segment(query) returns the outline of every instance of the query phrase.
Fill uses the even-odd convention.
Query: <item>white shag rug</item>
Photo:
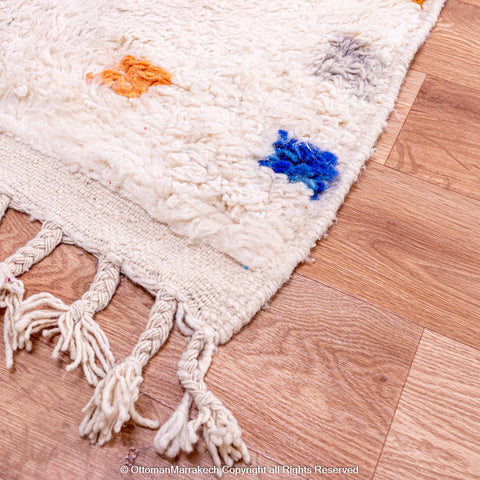
[[[142,369],[166,339],[175,320],[182,332],[191,338],[177,371],[186,395],[170,420],[160,427],[154,443],[158,452],[170,456],[193,449],[201,430],[220,476],[223,465],[250,458],[235,419],[203,382],[214,351],[242,328],[282,285],[332,223],[347,192],[365,164],[393,106],[411,59],[436,21],[445,0],[382,0],[284,0],[254,2],[235,0],[225,4],[216,0],[130,1],[5,0],[0,6],[0,216],[9,206],[44,222],[40,235],[0,264],[0,307],[5,308],[4,333],[7,363],[11,367],[15,349],[31,348],[32,336],[41,332],[59,336],[54,355],[66,351],[72,358],[70,369],[80,365],[95,390],[79,432],[94,442],[105,443],[129,420],[157,429],[158,421],[141,418],[134,408],[142,380]],[[21,275],[63,241],[80,245],[100,259],[90,290],[69,306],[47,293],[25,298]],[[122,272],[157,297],[145,330],[129,357],[115,364],[107,339],[93,315],[107,306]],[[190,421],[191,404],[196,403],[199,414]]]

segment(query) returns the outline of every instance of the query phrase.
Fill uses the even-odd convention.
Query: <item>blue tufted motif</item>
[[[260,165],[271,168],[274,172],[287,175],[291,182],[302,182],[313,191],[312,199],[316,200],[320,194],[330,187],[338,174],[335,167],[337,163],[337,158],[333,153],[321,150],[312,144],[294,139],[288,139],[288,132],[282,130],[278,130],[279,138],[273,145],[275,152],[266,159],[258,161]]]

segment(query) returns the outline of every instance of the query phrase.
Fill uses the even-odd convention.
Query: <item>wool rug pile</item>
[[[154,443],[156,451],[171,457],[194,448],[201,432],[220,476],[222,465],[250,459],[236,419],[203,380],[217,346],[228,342],[278,290],[331,225],[352,183],[356,180],[384,127],[413,56],[438,18],[444,0],[281,0],[257,2],[234,0],[227,4],[214,0],[122,0],[115,2],[104,0],[6,0],[0,7],[0,219],[8,207],[27,213],[44,224],[38,235],[0,264],[0,307],[4,308],[4,337],[7,366],[12,367],[16,349],[30,349],[38,334],[57,337],[54,356],[67,352],[73,362],[66,369],[81,368],[95,389],[80,427],[80,435],[103,445],[129,421],[158,430]],[[98,266],[90,288],[70,306],[46,292],[25,298],[21,275],[52,252],[62,242],[73,243],[98,256]],[[177,370],[185,394],[176,411],[164,425],[141,416],[135,409],[147,361],[160,350],[174,324],[190,339]],[[122,273],[156,296],[143,333],[127,358],[115,360],[107,338],[94,316],[108,305]],[[199,412],[191,419],[193,404]]]

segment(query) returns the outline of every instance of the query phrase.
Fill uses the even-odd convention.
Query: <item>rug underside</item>
[[[129,421],[158,430],[154,444],[156,451],[173,458],[181,451],[191,452],[202,433],[219,476],[236,461],[250,461],[236,418],[208,388],[204,379],[217,346],[228,342],[278,290],[332,224],[345,197],[367,161],[393,107],[410,62],[437,19],[445,0],[384,0],[307,0],[252,3],[236,0],[224,6],[215,1],[141,2],[54,2],[10,0],[0,6],[0,221],[8,207],[24,212],[43,223],[37,236],[0,264],[0,308],[4,308],[4,336],[7,366],[12,367],[16,349],[30,349],[37,334],[57,336],[53,357],[66,352],[73,362],[66,369],[81,367],[88,382],[96,387],[79,432],[94,443],[104,444]],[[90,289],[70,306],[47,292],[26,297],[20,276],[52,252],[62,242],[76,244],[99,258]],[[166,340],[174,324],[191,340],[179,361],[178,376],[186,394],[166,424],[142,417],[136,410],[144,368]],[[95,315],[109,304],[123,273],[156,297],[146,327],[129,356],[117,362]],[[194,404],[199,414],[189,418]]]

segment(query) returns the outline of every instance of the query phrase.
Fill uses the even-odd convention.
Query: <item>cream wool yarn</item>
[[[218,332],[206,325],[195,331],[188,346],[179,363],[178,376],[186,392],[177,409],[172,416],[160,429],[154,441],[154,447],[159,453],[163,453],[170,457],[175,457],[180,451],[191,452],[198,439],[197,431],[203,425],[203,435],[208,449],[217,467],[224,463],[228,466],[232,466],[234,462],[243,459],[246,463],[250,463],[250,457],[246,447],[241,438],[241,431],[236,420],[228,409],[208,390],[204,381],[204,377],[209,367],[218,342]],[[189,413],[193,402],[195,402],[199,412],[197,418],[189,420]]]
[[[156,301],[151,311],[147,327],[140,337],[130,356],[126,358],[112,368],[98,385],[92,398],[84,409],[86,415],[79,429],[80,435],[89,437],[92,442],[102,444],[110,440],[113,432],[119,432],[125,422],[131,419],[140,425],[157,429],[159,425],[157,421],[143,418],[135,409],[135,404],[139,396],[139,389],[143,379],[141,375],[142,370],[152,356],[156,354],[168,337],[173,324],[173,320],[177,305],[175,298],[163,288],[159,288]]]
[[[195,240],[201,240],[255,269],[278,256],[289,255],[295,239],[308,233],[324,211],[330,195],[340,194],[337,188],[316,202],[310,202],[310,193],[303,183],[291,183],[283,176],[258,166],[258,160],[269,155],[279,129],[285,129],[301,140],[308,140],[339,157],[339,169],[345,179],[358,173],[357,165],[367,160],[373,142],[365,140],[371,135],[377,136],[382,126],[376,115],[393,108],[392,84],[400,63],[405,72],[413,51],[407,44],[428,20],[433,7],[422,9],[411,0],[281,0],[266,2],[185,0],[170,2],[145,0],[116,2],[92,0],[75,1],[10,0],[0,6],[0,64],[0,127],[26,142],[113,187],[128,198],[144,206],[151,215],[168,225],[174,232]],[[155,87],[138,99],[127,99],[86,80],[86,74],[108,68],[127,55],[144,56],[172,74],[172,85]],[[339,35],[358,38],[365,46],[370,65],[376,64],[375,81],[366,98],[350,94],[338,74],[327,78],[318,74],[318,61],[335,53]]]
[[[18,348],[32,349],[31,335],[40,332],[45,336],[60,335],[52,355],[56,359],[60,352],[69,352],[73,362],[66,367],[67,371],[72,370],[81,364],[88,382],[93,385],[98,384],[98,378],[103,378],[106,372],[110,370],[114,362],[114,358],[107,338],[97,323],[93,320],[93,316],[107,306],[114,294],[120,280],[120,269],[106,258],[100,257],[95,277],[89,290],[77,301],[68,307],[60,300],[47,293],[36,294],[21,302],[17,307],[14,322],[16,335],[18,339]]]
[[[98,444],[110,441],[128,420],[157,430],[153,448],[168,457],[193,450],[201,434],[220,476],[222,466],[250,459],[239,424],[230,410],[235,406],[223,403],[207,386],[206,374],[217,347],[228,342],[278,290],[331,225],[352,183],[357,179],[391,110],[413,55],[428,35],[443,5],[443,0],[426,0],[422,7],[409,0],[305,0],[261,2],[199,0],[115,2],[84,0],[79,2],[6,0],[0,6],[0,220],[8,207],[24,212],[43,223],[41,233],[0,264],[0,308],[5,308],[4,331],[7,366],[12,367],[15,349],[31,347],[34,334],[58,335],[54,353],[67,352],[73,361],[68,370],[80,365],[94,389],[79,434]],[[70,306],[46,292],[26,298],[20,275],[53,251],[60,242],[78,245],[98,257],[97,272],[88,291]],[[190,339],[178,365],[178,376],[185,395],[171,418],[163,424],[143,417],[136,407],[148,360],[161,349],[174,324]],[[109,304],[122,273],[151,293],[156,299],[145,328],[128,358],[115,362],[107,337],[93,317]],[[125,55],[144,58],[172,74],[171,85],[152,86],[138,98],[121,97],[100,80],[103,70],[114,68]],[[314,200],[313,189],[334,154],[338,160],[324,190]]]
[[[4,336],[6,360],[7,367],[10,368],[13,363],[13,352],[17,347],[17,337],[15,325],[15,318],[16,312],[23,299],[24,291],[23,283],[16,278],[29,270],[35,264],[50,254],[61,241],[63,234],[62,230],[58,227],[49,222],[45,222],[39,234],[27,244],[0,264],[0,307],[5,308],[4,323]]]

